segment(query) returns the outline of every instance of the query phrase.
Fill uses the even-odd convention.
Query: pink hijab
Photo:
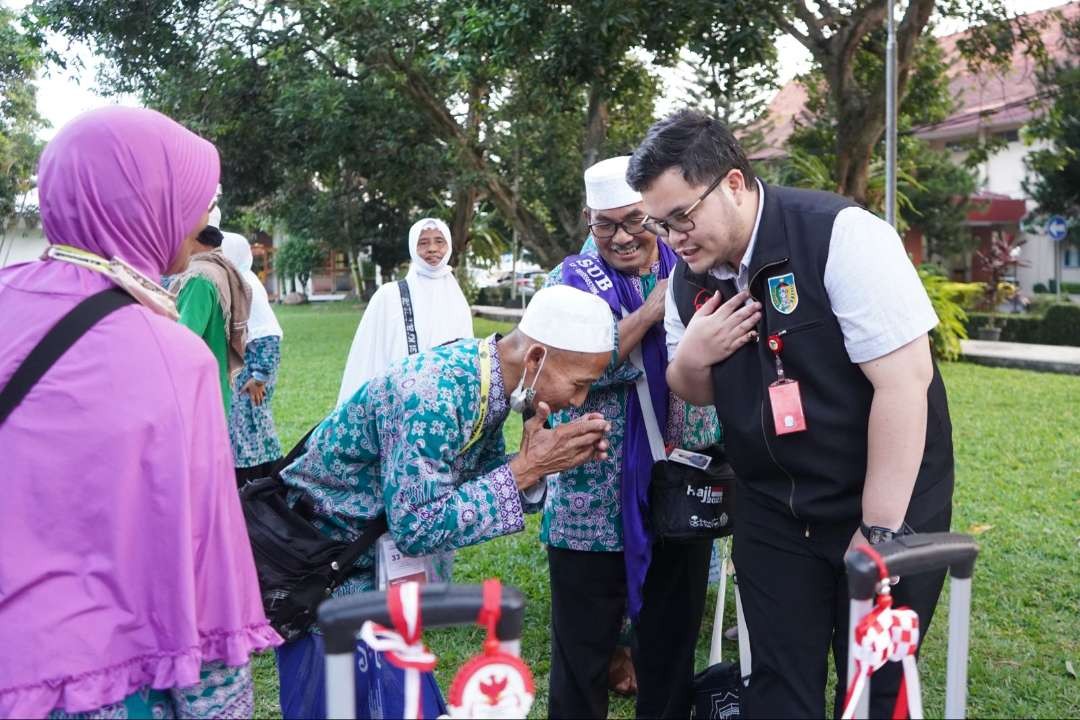
[[[54,709],[83,713],[120,700],[144,686],[165,689],[198,683],[201,664],[217,660],[236,667],[248,662],[250,654],[281,642],[265,620],[237,493],[214,359],[203,343],[187,329],[140,306],[128,306],[101,321],[59,360],[0,428],[0,460],[5,468],[0,513],[0,649],[0,717],[42,716]],[[64,127],[45,149],[38,168],[42,221],[48,240],[88,249],[107,258],[118,256],[153,278],[161,275],[211,202],[220,175],[216,148],[161,114],[145,109],[112,108],[84,114]],[[47,329],[84,297],[109,286],[109,279],[93,271],[50,259],[0,269],[0,317],[19,319],[0,323],[0,386]]]

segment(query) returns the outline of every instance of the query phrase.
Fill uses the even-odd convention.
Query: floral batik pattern
[[[387,511],[389,533],[402,553],[415,556],[456,549],[520,531],[524,526],[523,511],[533,509],[521,497],[508,464],[501,428],[509,412],[495,338],[461,340],[410,356],[393,365],[388,372],[364,385],[351,399],[341,404],[313,431],[303,455],[281,473],[294,503],[301,492],[310,496],[315,508],[315,524],[334,539],[351,541],[378,515]],[[488,408],[479,440],[465,451],[479,413],[481,390],[479,343],[488,343],[492,361],[492,378]],[[357,561],[358,572],[336,594],[340,595],[374,589],[374,548]]]
[[[222,718],[228,720],[252,717],[254,706],[253,678],[249,666],[230,668],[219,662],[202,665],[199,683],[193,687],[169,690],[157,690],[145,687],[128,696],[122,701],[87,712],[69,713],[55,708],[48,716],[52,720],[76,720],[134,718],[150,718],[161,720],[176,718],[197,719]]]
[[[251,341],[246,345],[244,366],[236,378],[229,416],[229,432],[236,468],[252,467],[281,459],[282,452],[271,409],[280,361],[280,336],[265,336]],[[262,404],[256,406],[248,393],[240,391],[251,378],[265,383],[265,396]]]

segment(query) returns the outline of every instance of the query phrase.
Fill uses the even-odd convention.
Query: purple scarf
[[[644,418],[636,390],[631,388],[627,397],[626,430],[622,450],[621,497],[624,555],[627,578],[629,616],[636,621],[642,605],[642,589],[651,558],[652,535],[649,526],[648,492],[653,462]],[[563,283],[593,293],[606,301],[617,319],[622,319],[622,307],[632,313],[644,304],[632,278],[610,267],[599,254],[583,254],[566,258],[563,263]],[[657,423],[662,432],[667,423],[669,392],[665,377],[667,354],[664,329],[661,323],[648,330],[641,343],[641,353]],[[658,240],[659,258],[658,280],[668,278],[678,259],[667,245]]]

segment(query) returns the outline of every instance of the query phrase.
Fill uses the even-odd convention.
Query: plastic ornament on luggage
[[[451,686],[448,698],[449,715],[453,718],[526,718],[536,695],[531,671],[520,658],[501,650],[496,630],[500,616],[501,582],[490,578],[483,585],[483,605],[477,619],[478,624],[487,629],[483,652],[466,662],[458,672]]]
[[[870,547],[862,547],[857,550],[864,552],[874,560],[881,574],[881,583],[875,606],[855,627],[855,645],[851,649],[855,663],[855,678],[847,691],[841,720],[851,720],[862,695],[866,691],[871,675],[881,669],[888,662],[902,662],[903,674],[893,715],[894,719],[909,717],[913,720],[922,720],[921,691],[916,662],[919,637],[919,621],[917,613],[909,607],[893,607],[888,570],[879,554]]]

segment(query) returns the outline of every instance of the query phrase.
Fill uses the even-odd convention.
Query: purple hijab
[[[0,428],[0,451],[5,469],[0,514],[0,649],[0,717],[40,717],[55,709],[81,713],[114,703],[145,686],[162,689],[195,685],[203,662],[248,663],[250,654],[281,642],[265,619],[235,483],[215,361],[200,339],[178,324],[135,304],[118,310],[89,331],[56,363]],[[49,242],[77,246],[110,258],[117,255],[152,278],[161,275],[209,206],[218,181],[219,161],[215,147],[159,113],[141,109],[112,108],[84,114],[63,128],[45,149],[38,168],[42,220]],[[0,270],[0,317],[20,319],[0,324],[0,386],[50,326],[82,299],[110,285],[107,276],[65,263],[39,260]]]
[[[642,604],[642,589],[651,558],[652,537],[648,524],[649,511],[648,492],[653,461],[642,409],[636,391],[631,387],[627,396],[626,430],[622,450],[620,494],[622,516],[624,559],[627,575],[628,611],[631,619],[637,620]],[[634,284],[634,279],[610,267],[598,252],[568,257],[563,261],[563,282],[599,296],[609,304],[616,318],[622,318],[622,307],[631,313],[641,307],[643,301]],[[669,392],[665,376],[667,361],[665,334],[661,323],[647,330],[641,344],[642,361],[648,378],[649,392],[661,433],[667,424]],[[667,245],[658,239],[659,269],[657,280],[667,278],[677,263],[677,257]]]

